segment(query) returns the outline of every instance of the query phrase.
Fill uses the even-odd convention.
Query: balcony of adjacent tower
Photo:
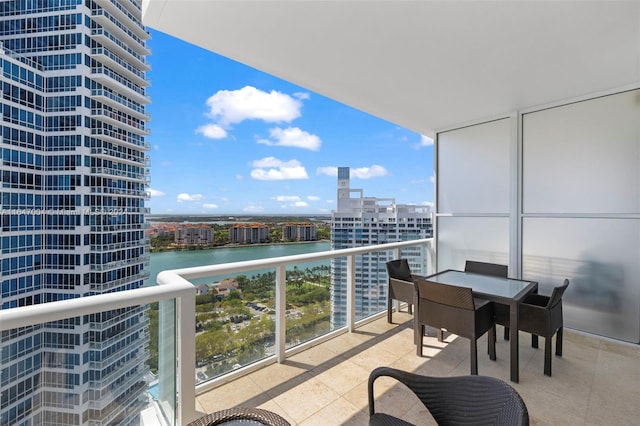
[[[111,160],[116,159],[126,164],[131,165],[142,167],[150,167],[150,158],[145,155],[133,155],[113,149],[105,148],[91,148],[91,154],[99,158]]]
[[[91,30],[91,37],[100,44],[133,65],[137,68],[146,71],[150,70],[150,67],[147,62],[145,57],[147,53],[140,53],[130,47],[122,41],[105,29],[103,28],[99,28]],[[145,48],[145,52],[149,52],[149,50]]]
[[[143,140],[133,137],[126,133],[117,132],[111,129],[101,128],[95,128],[91,130],[91,134],[97,138],[117,144],[122,145],[129,145],[134,148],[138,149],[147,150],[150,148],[149,143]]]
[[[146,112],[144,106],[136,103],[117,93],[114,93],[105,89],[94,89],[91,93],[91,99],[99,101],[104,104],[120,110],[124,109],[125,112],[145,122],[150,121],[150,117]]]
[[[147,104],[151,102],[148,96],[147,96],[143,87],[135,85],[130,81],[105,66],[98,66],[91,69],[92,78],[104,86],[110,88],[116,92],[124,94],[133,100],[141,104]]]
[[[148,55],[152,52],[145,46],[145,40],[149,37],[148,33],[144,33],[144,39],[142,38],[134,31],[136,26],[133,26],[133,30],[125,25],[104,9],[96,9],[91,12],[92,19],[102,27],[108,31],[114,36],[120,40],[138,54],[144,56]]]
[[[101,121],[123,129],[129,132],[134,133],[140,136],[148,136],[151,132],[145,127],[144,122],[138,122],[132,119],[125,114],[119,111],[116,111],[105,108],[96,108],[91,110],[91,117],[95,118]]]
[[[133,83],[141,87],[147,87],[151,84],[145,75],[145,70],[140,70],[134,67],[115,54],[104,47],[93,48],[91,52],[91,57],[106,66],[107,66]]]
[[[151,38],[150,34],[140,22],[141,9],[130,0],[126,0],[121,3],[113,0],[94,0],[96,5],[107,11],[118,21],[123,23],[126,27],[135,33],[141,40],[147,40]]]

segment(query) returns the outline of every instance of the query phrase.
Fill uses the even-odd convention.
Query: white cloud
[[[370,167],[350,168],[350,177],[353,178],[366,179],[388,175],[388,171],[382,166],[378,165],[373,165]],[[337,177],[338,168],[331,166],[327,166],[325,167],[320,167],[316,169],[316,173],[325,175],[330,176]]]
[[[153,146],[154,150],[158,151],[160,150],[160,146],[156,144]]]
[[[201,200],[203,196],[201,195],[203,194],[197,194],[180,193],[177,197],[177,202],[190,201],[190,202],[197,201]]]
[[[213,203],[206,203],[202,205],[203,208],[210,209],[215,209],[219,206]]]
[[[307,207],[308,203],[304,201],[298,196],[291,196],[281,195],[272,198],[275,200],[286,204],[281,205],[281,208],[293,207],[296,208]]]
[[[273,197],[274,200],[282,202],[295,201],[299,201],[301,197],[297,196],[289,196],[281,195],[279,196]]]
[[[239,123],[245,120],[256,119],[274,123],[281,122],[290,122],[301,116],[302,103],[300,99],[305,99],[304,94],[297,94],[293,96],[273,90],[268,93],[251,86],[246,86],[238,90],[220,90],[208,99],[206,103],[210,109],[207,115],[216,123],[223,127]]]
[[[294,97],[301,100],[305,100],[310,99],[310,94],[305,92],[297,92],[293,94]]]
[[[388,175],[388,171],[384,167],[377,165],[372,165],[371,167],[351,168],[350,171],[350,177],[363,179],[367,179],[375,177],[385,176]]]
[[[316,135],[311,134],[296,127],[291,127],[284,129],[277,127],[270,130],[270,139],[258,139],[256,142],[270,146],[282,146],[295,147],[315,151],[319,151],[322,142],[320,138]]]
[[[307,196],[307,199],[311,201],[316,201],[320,200],[320,197],[316,196]]]
[[[166,195],[164,192],[157,190],[149,188],[148,191],[149,192],[151,197],[160,197]]]
[[[325,175],[335,177],[337,177],[337,173],[338,169],[339,168],[331,166],[328,166],[324,167],[318,167],[316,170],[316,174],[321,175]]]
[[[244,206],[243,211],[246,212],[260,212],[264,211],[264,207],[258,203],[249,203],[245,208]]]
[[[251,172],[251,178],[258,180],[291,180],[308,179],[307,173],[304,167],[296,160],[283,161],[273,157],[268,157],[255,161],[251,164],[254,168]]]
[[[434,143],[433,139],[427,136],[423,135],[421,135],[421,139],[419,143],[415,146],[418,148],[426,147],[428,146],[432,146]]]
[[[227,133],[225,129],[218,125],[213,123],[209,123],[211,124],[204,125],[196,129],[196,133],[199,133],[210,139],[223,139],[227,137]]]

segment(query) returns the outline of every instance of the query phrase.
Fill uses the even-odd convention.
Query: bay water
[[[203,250],[158,252],[150,254],[150,276],[145,285],[156,285],[158,272],[166,270],[208,265],[277,257],[326,251],[332,249],[329,241],[313,242],[230,247]],[[215,282],[225,278],[233,278],[236,274],[190,280],[194,285]],[[309,267],[330,265],[330,260],[320,260],[322,261],[308,262],[296,265],[302,269]],[[259,273],[274,272],[275,268],[249,270],[243,275],[251,276]],[[293,269],[293,265],[287,268]]]

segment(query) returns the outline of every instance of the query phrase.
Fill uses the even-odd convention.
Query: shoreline
[[[199,251],[203,251],[220,249],[231,248],[245,248],[265,246],[278,245],[304,244],[315,243],[330,243],[330,240],[315,240],[313,241],[291,241],[283,242],[263,243],[241,244],[230,244],[211,247],[201,248],[192,248],[194,249],[185,248],[156,249],[152,248],[150,249],[150,253],[180,252]]]

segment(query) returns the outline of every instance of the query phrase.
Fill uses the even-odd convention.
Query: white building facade
[[[332,249],[339,249],[426,238],[432,236],[431,214],[429,206],[397,204],[394,198],[383,198],[365,197],[362,189],[350,188],[350,171],[348,167],[338,167],[337,209],[332,213],[331,224],[331,235]],[[374,314],[386,309],[387,303],[388,281],[386,262],[394,258],[393,252],[380,252],[357,256],[355,272],[356,280],[356,318],[360,319]],[[332,260],[332,286],[331,290],[332,312],[332,328],[346,324],[346,285],[347,273],[346,258]],[[419,274],[426,274],[426,254],[423,249],[413,248],[402,250],[401,256],[408,259],[412,272]]]
[[[148,179],[147,134],[145,105],[150,102],[145,92],[149,33],[141,23],[140,3],[134,0],[0,1],[1,130],[1,181],[0,196],[2,212],[0,260],[2,264],[0,280],[2,309],[139,288],[148,276],[148,242],[144,234]],[[149,322],[142,305],[4,332],[0,341],[0,425],[80,425],[135,424],[140,407],[146,405],[147,346]]]

